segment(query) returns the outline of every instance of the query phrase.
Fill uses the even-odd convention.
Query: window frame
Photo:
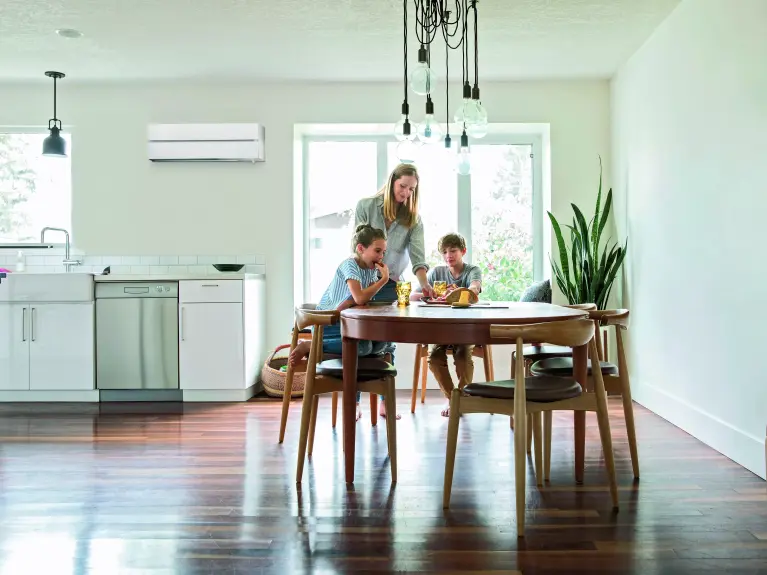
[[[68,136],[70,148],[68,151],[67,159],[70,163],[70,178],[69,189],[70,199],[69,230],[70,246],[74,246],[75,236],[73,222],[73,170],[71,146],[74,139],[73,128],[66,125],[62,127],[62,133]],[[34,125],[15,126],[11,125],[0,125],[0,134],[21,134],[44,135],[50,133],[47,126]],[[46,241],[45,243],[38,242],[0,242],[0,250],[21,248],[26,249],[60,247],[65,245],[65,241],[55,242]]]
[[[302,181],[301,197],[303,208],[302,226],[303,232],[302,262],[303,280],[302,294],[304,301],[308,301],[310,286],[310,224],[309,209],[310,203],[308,174],[309,150],[311,142],[367,142],[376,143],[377,155],[377,181],[382,184],[389,174],[388,163],[388,144],[396,141],[392,135],[370,133],[368,134],[305,134],[301,136],[301,159]],[[531,145],[533,160],[532,168],[533,186],[533,278],[536,282],[545,279],[544,256],[545,252],[544,223],[543,156],[543,135],[536,133],[499,132],[487,134],[483,139],[471,141],[470,145]],[[472,250],[471,175],[463,176],[456,173],[457,183],[457,232],[465,237],[467,245],[466,261],[472,263]]]

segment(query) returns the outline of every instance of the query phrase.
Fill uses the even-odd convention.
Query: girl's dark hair
[[[371,244],[377,240],[385,240],[386,237],[382,229],[372,227],[368,224],[362,224],[357,226],[353,238],[353,246],[356,250],[356,246],[361,244],[365,248],[369,247]]]

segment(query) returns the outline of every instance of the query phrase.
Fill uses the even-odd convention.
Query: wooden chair
[[[628,330],[629,310],[623,309],[615,310],[589,310],[589,315],[597,330],[603,327],[615,326],[618,365],[603,360],[606,355],[600,354],[600,370],[608,395],[621,395],[633,472],[636,480],[640,477],[639,468],[638,451],[629,376],[623,340],[622,331]],[[549,376],[572,377],[573,371],[573,364],[572,357],[555,357],[537,361],[530,366],[530,373],[534,376]],[[550,446],[551,438],[551,423],[549,419],[544,427],[544,446]],[[589,371],[589,382],[594,381],[591,365]]]
[[[516,365],[515,379],[485,383],[473,383],[464,387],[464,396],[456,389],[451,396],[444,481],[443,508],[449,508],[460,419],[462,415],[470,413],[495,413],[513,415],[518,423],[514,438],[515,478],[518,537],[524,537],[526,460],[526,428],[529,414],[532,419],[535,438],[535,468],[537,484],[542,485],[543,472],[541,458],[541,413],[550,413],[555,410],[596,411],[614,510],[618,510],[618,495],[605,389],[600,370],[596,370],[593,392],[585,391],[572,377],[525,377],[524,368],[521,362]],[[515,339],[517,355],[522,358],[524,342],[544,342],[571,347],[587,344],[592,365],[599,361],[594,336],[594,322],[584,319],[515,326],[505,325],[490,325],[490,334],[493,339]]]
[[[522,355],[524,359],[525,376],[530,376],[530,366],[536,361],[553,357],[572,357],[572,349],[566,346],[556,346],[547,344],[547,342],[537,342],[524,348]],[[596,310],[597,306],[592,303],[587,303],[583,304],[571,304],[561,306],[565,307],[587,311]],[[527,453],[530,454],[532,450],[532,424],[528,420],[527,429]],[[513,349],[511,359],[511,378],[514,378],[516,367],[517,352]],[[510,427],[514,429],[514,418],[510,417]],[[598,349],[602,350],[601,343],[598,338]],[[600,359],[603,353],[600,350]],[[605,350],[606,348],[606,338],[605,340]]]
[[[425,402],[427,380],[428,358],[428,344],[416,344],[416,352],[414,366],[413,382],[411,400],[411,413],[415,413],[416,401],[418,389],[420,384],[421,390],[421,403]],[[472,355],[483,360],[485,376],[485,381],[492,381],[494,378],[494,372],[492,354],[492,349],[490,345],[480,345],[474,347]],[[448,348],[447,354],[452,356],[452,349]]]
[[[291,393],[283,393],[283,398],[280,427],[278,443],[283,443],[292,395]],[[300,340],[312,340],[312,330],[309,328],[300,329],[294,321],[292,332],[291,343],[289,352],[291,354]],[[331,418],[332,424],[332,428],[335,429],[337,423],[338,403],[338,392],[333,392],[332,397]],[[288,364],[284,389],[291,391],[294,377],[294,367]],[[374,427],[377,423],[377,398],[374,393],[370,398],[371,404],[371,423]],[[316,304],[312,303],[305,303],[298,307],[297,310],[311,311],[316,310]],[[326,354],[319,360],[336,358],[341,357]]]
[[[296,325],[300,330],[310,326],[314,327],[312,337],[303,398],[296,475],[296,482],[300,484],[308,446],[308,456],[312,455],[318,405],[319,395],[329,393],[336,394],[343,391],[343,380],[342,361],[338,359],[321,361],[322,353],[323,330],[325,326],[337,324],[341,315],[336,311],[299,310],[296,313]],[[396,413],[395,383],[396,369],[389,363],[379,358],[361,357],[358,361],[358,389],[365,392],[383,395],[388,413]],[[387,439],[391,470],[392,483],[397,481],[396,424],[396,417],[386,417]]]

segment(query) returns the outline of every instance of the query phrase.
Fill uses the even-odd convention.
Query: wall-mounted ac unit
[[[264,126],[256,123],[229,123],[217,124],[150,124],[148,128],[148,158],[153,162],[265,162],[264,139],[265,135]]]

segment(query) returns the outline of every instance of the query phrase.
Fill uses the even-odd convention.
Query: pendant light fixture
[[[468,159],[468,138],[481,138],[488,132],[488,116],[480,98],[478,63],[478,33],[477,0],[415,0],[415,34],[419,46],[417,64],[411,74],[408,74],[408,0],[403,0],[405,98],[401,108],[402,117],[394,127],[395,136],[400,142],[411,141],[417,136],[417,143],[430,144],[441,140],[444,132],[445,148],[451,148],[449,123],[445,132],[435,118],[435,103],[433,99],[438,81],[436,70],[432,66],[431,45],[438,36],[442,36],[446,49],[446,64],[445,91],[448,91],[447,61],[450,53],[460,50],[462,65],[462,81],[463,97],[460,105],[452,117],[461,136],[461,147],[464,158],[457,163],[462,164],[460,171],[466,171]],[[426,97],[425,117],[421,125],[417,126],[411,123],[408,88],[415,94]],[[472,35],[469,30],[473,30],[473,51],[474,79],[473,88],[469,81],[469,70],[471,62],[470,44]],[[446,108],[446,121],[450,114]],[[450,106],[446,97],[445,107]]]
[[[46,71],[45,74],[48,77],[53,78],[54,84],[54,109],[53,118],[49,120],[48,127],[50,134],[43,142],[43,148],[42,152],[44,156],[61,157],[66,157],[66,142],[60,134],[62,126],[61,121],[57,118],[56,114],[57,94],[56,90],[57,84],[57,80],[65,77],[64,73],[53,71]]]

